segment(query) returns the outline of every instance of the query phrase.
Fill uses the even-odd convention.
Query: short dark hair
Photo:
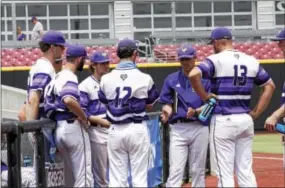
[[[117,56],[121,59],[130,58],[136,50],[131,48],[126,47],[122,47],[122,48],[117,49]]]
[[[39,44],[40,50],[44,53],[48,51],[50,49],[51,45],[43,42],[44,41],[40,41]]]
[[[89,66],[89,70],[92,74],[96,71],[95,70],[92,65],[94,64],[90,64]]]

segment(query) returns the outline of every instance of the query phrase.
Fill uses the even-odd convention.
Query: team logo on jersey
[[[182,86],[178,83],[177,85],[176,83],[176,87],[180,87]]]
[[[234,57],[237,59],[239,59],[240,55],[239,57],[239,54],[234,54]]]
[[[126,79],[127,79],[127,74],[121,74],[120,77],[123,81]]]
[[[181,50],[182,52],[186,52],[187,50],[186,46],[185,48],[184,46]]]

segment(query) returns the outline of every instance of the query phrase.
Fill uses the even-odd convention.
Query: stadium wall
[[[267,109],[261,117],[256,121],[255,130],[262,130],[266,117],[270,115],[280,104],[281,92],[282,86],[285,80],[285,64],[284,60],[261,60],[262,65],[268,72],[271,76],[276,85],[276,89],[273,96],[272,101]],[[151,64],[145,63],[147,64],[137,64],[140,70],[151,75],[153,79],[159,90],[160,90],[167,75],[176,71],[179,70],[179,63],[171,63],[163,64],[157,63]],[[29,67],[3,67],[1,75],[2,84],[5,85],[14,87],[22,89],[26,89],[26,84],[28,75]],[[257,102],[260,92],[260,88],[255,88],[252,94],[252,101],[251,106],[253,107]],[[87,67],[86,66],[83,72],[78,73],[79,80],[80,82],[86,78],[89,74]],[[161,105],[157,105],[155,110],[159,110]],[[115,64],[110,67],[114,68]]]

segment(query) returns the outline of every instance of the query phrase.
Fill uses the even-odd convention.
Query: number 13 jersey
[[[244,53],[234,50],[226,50],[216,54],[212,55],[205,59],[198,67],[201,72],[203,78],[211,79],[211,92],[217,95],[219,100],[218,105],[215,110],[215,114],[221,114],[226,115],[244,113],[248,113],[250,110],[250,104],[251,94],[253,89],[254,83],[260,87],[268,83],[271,79],[267,72],[266,72],[255,58]]]
[[[107,110],[106,112],[107,118],[111,123],[115,124],[132,123],[130,122],[139,123],[147,119],[146,112],[146,105],[153,104],[159,98],[159,94],[151,77],[147,74],[143,73],[134,66],[129,67],[117,66],[117,68],[113,70],[109,73],[103,76],[100,82],[99,100],[103,103],[106,104]]]

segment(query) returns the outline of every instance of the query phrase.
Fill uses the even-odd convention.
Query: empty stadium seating
[[[20,49],[2,49],[1,54],[1,63],[2,67],[21,66],[30,66],[41,56],[41,52],[39,48],[24,48]],[[114,64],[118,63],[119,58],[117,57],[116,52],[116,47],[114,46],[108,46],[104,47],[100,46],[95,46],[91,47],[87,47],[88,56],[97,51],[108,54],[111,59],[112,59],[111,63]],[[137,59],[137,63],[144,63],[146,62],[145,58],[142,58],[138,57]]]
[[[24,48],[20,49],[2,49],[1,54],[1,63],[2,67],[19,66],[31,66],[41,55],[40,49],[36,48]],[[234,43],[234,48],[247,54],[252,55],[258,59],[279,59],[284,58],[282,51],[278,47],[275,42],[264,43],[258,42],[256,43]],[[179,45],[156,45],[153,50],[154,58],[156,62],[173,62],[177,61],[177,56],[176,51]],[[92,46],[87,48],[88,55],[91,55],[93,52],[98,51],[105,53],[107,53],[112,60],[111,63],[118,63],[118,58],[116,54],[116,46]],[[198,45],[196,44],[192,46],[197,50],[198,60],[199,61],[203,60],[206,57],[213,54],[213,50],[212,46],[208,45]],[[145,58],[138,58],[136,63],[146,63]]]
[[[234,43],[234,48],[238,50],[247,54],[252,55],[258,59],[280,59],[284,58],[284,56],[282,52],[279,47],[278,47],[276,42],[262,43],[258,42],[256,43]],[[177,61],[177,57],[176,52],[178,47],[180,46],[174,45],[156,45],[154,48],[154,57],[155,55],[157,61],[164,62],[172,62]],[[208,56],[212,54],[213,54],[213,47],[210,45],[193,45],[193,46],[197,51],[198,61],[200,61],[204,59]]]

